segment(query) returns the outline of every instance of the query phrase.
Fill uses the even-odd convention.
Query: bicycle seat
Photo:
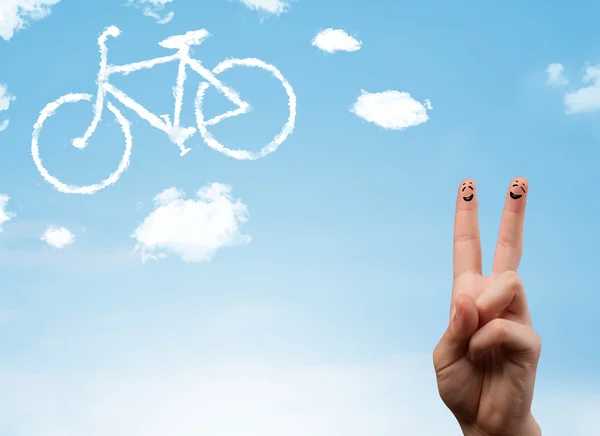
[[[159,41],[159,45],[165,48],[176,49],[180,49],[194,45],[198,45],[202,43],[203,40],[210,36],[209,32],[203,29],[195,31],[190,31],[182,35],[177,35],[171,36],[160,42]]]

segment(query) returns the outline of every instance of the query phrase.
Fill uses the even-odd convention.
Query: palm
[[[509,275],[515,276],[521,256],[523,223],[525,207],[525,195],[519,200],[508,194],[500,228],[499,239],[491,275],[483,276],[477,216],[478,201],[473,180],[461,183],[457,200],[454,246],[454,278],[452,290],[452,301],[455,306],[459,299],[470,308],[469,316],[464,315],[471,325],[469,336],[451,345],[443,337],[434,354],[440,396],[462,425],[472,426],[487,434],[499,434],[518,419],[523,410],[528,410],[531,400],[531,365],[524,361],[521,352],[498,347],[483,355],[481,359],[473,361],[467,355],[471,336],[494,318],[526,323],[530,316],[522,304],[516,311],[511,305],[497,313],[479,313],[477,303],[486,291],[501,277]],[[470,201],[464,193],[473,193]],[[516,185],[512,181],[511,190]]]

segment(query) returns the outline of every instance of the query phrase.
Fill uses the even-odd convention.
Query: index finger
[[[482,267],[480,237],[478,222],[478,196],[475,181],[472,179],[465,179],[459,186],[456,203],[456,211],[454,229],[453,269],[455,278],[467,273],[482,274]]]
[[[499,234],[492,270],[492,274],[500,274],[506,271],[517,271],[520,261],[522,253],[524,224],[526,205],[529,188],[528,180],[523,177],[518,177],[511,182],[506,196],[505,205],[501,220]]]

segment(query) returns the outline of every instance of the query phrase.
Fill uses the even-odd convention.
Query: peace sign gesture
[[[541,349],[541,340],[532,328],[525,292],[517,271],[522,254],[525,208],[529,189],[527,179],[520,177],[511,181],[506,197],[491,275],[483,277],[478,216],[478,196],[475,181],[469,178],[461,183],[457,194],[454,234],[454,277],[452,289],[451,320],[448,327],[433,353],[439,393],[443,401],[456,417],[465,435],[492,436],[538,436],[542,433],[531,413],[531,407],[537,366]]]

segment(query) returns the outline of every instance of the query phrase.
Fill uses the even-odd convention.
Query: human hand
[[[541,339],[533,329],[523,286],[517,272],[522,252],[523,231],[528,187],[527,179],[519,177],[511,182],[506,198],[491,275],[483,277],[478,219],[478,196],[475,182],[469,178],[460,184],[457,200],[454,233],[454,277],[452,291],[451,318],[449,326],[434,351],[433,356],[439,393],[443,401],[456,417],[465,436],[541,436],[541,430],[531,413],[536,371],[541,349]]]

